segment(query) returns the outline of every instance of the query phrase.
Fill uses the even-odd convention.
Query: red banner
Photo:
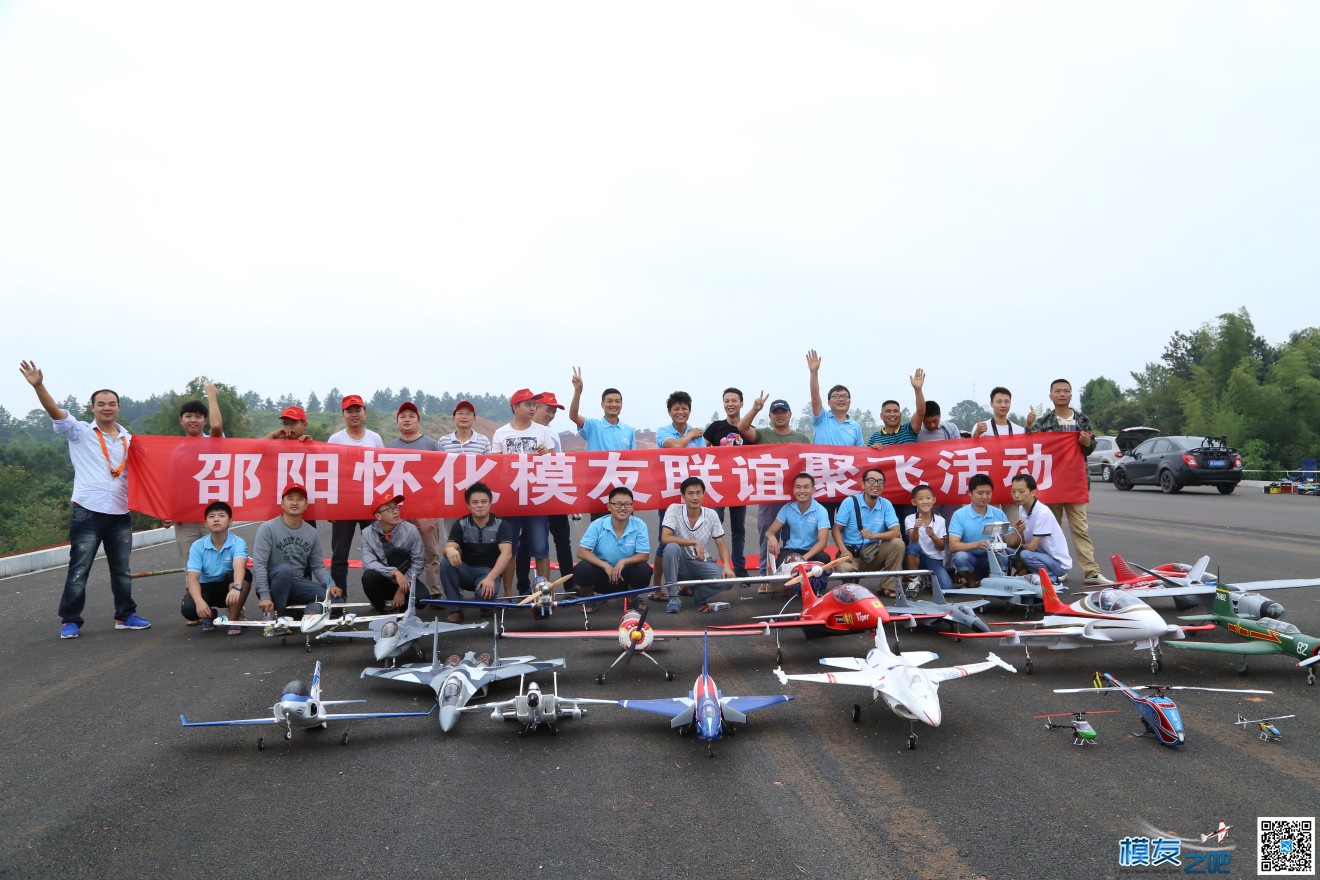
[[[788,502],[793,478],[804,471],[816,478],[818,501],[836,501],[860,491],[862,471],[877,466],[886,474],[886,495],[893,503],[909,503],[911,489],[922,482],[934,488],[939,503],[966,503],[968,479],[975,473],[987,473],[995,483],[994,504],[1009,504],[1011,477],[1024,472],[1035,476],[1042,501],[1083,503],[1090,498],[1084,459],[1074,433],[1037,434],[896,445],[881,449],[794,444],[526,455],[471,455],[283,441],[134,436],[129,450],[129,507],[163,519],[200,522],[206,505],[219,499],[232,505],[236,518],[260,521],[280,514],[279,496],[288,484],[302,484],[308,491],[309,519],[368,519],[377,503],[396,495],[406,496],[408,517],[456,516],[466,513],[462,490],[479,480],[492,488],[496,510],[503,516],[603,511],[609,491],[620,484],[632,489],[639,510],[660,509],[681,500],[679,486],[688,476],[699,476],[706,483],[708,507]]]

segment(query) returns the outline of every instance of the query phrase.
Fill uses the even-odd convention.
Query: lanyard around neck
[[[101,449],[109,467],[111,478],[117,478],[122,474],[128,463],[127,454],[127,443],[126,438],[121,432],[118,438],[122,445],[124,454],[120,466],[115,469],[111,463],[110,452],[105,440],[103,433],[99,427],[93,427],[100,443]]]

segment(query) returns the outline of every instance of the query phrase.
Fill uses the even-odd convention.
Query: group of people
[[[403,496],[382,501],[370,519],[331,522],[331,563],[327,571],[315,522],[306,521],[307,490],[292,484],[282,491],[281,515],[260,525],[250,555],[243,539],[229,531],[233,512],[223,501],[208,505],[202,523],[174,523],[176,541],[188,575],[182,616],[212,630],[215,608],[238,620],[253,587],[262,612],[284,614],[288,606],[345,596],[353,537],[361,530],[362,591],[377,610],[403,607],[411,589],[458,600],[468,591],[486,599],[531,591],[531,571],[549,577],[552,538],[561,574],[572,571],[573,589],[586,596],[654,585],[670,613],[682,610],[679,581],[699,581],[693,600],[702,607],[725,588],[718,581],[746,576],[746,507],[707,508],[704,481],[691,476],[681,484],[681,499],[662,513],[654,555],[648,525],[635,515],[632,491],[620,485],[608,494],[608,513],[594,518],[573,554],[569,514],[499,516],[492,508],[492,490],[476,482],[464,491],[468,514],[454,521],[442,543],[443,522],[436,518],[405,518]],[[885,476],[878,468],[865,471],[860,494],[839,502],[816,502],[816,480],[806,472],[795,477],[791,502],[759,507],[761,573],[791,554],[824,561],[832,539],[844,572],[926,568],[943,585],[952,584],[946,565],[964,582],[974,583],[990,571],[984,523],[1011,521],[989,502],[994,486],[983,473],[970,478],[968,505],[953,510],[936,504],[932,488],[919,485],[899,508],[884,497]],[[80,635],[88,570],[99,546],[104,544],[115,598],[116,628],[149,628],[132,601],[128,558],[131,542],[125,469],[131,436],[118,422],[117,393],[103,388],[92,395],[93,424],[81,422],[56,404],[35,364],[23,360],[19,368],[68,444],[76,476],[70,530],[71,558],[60,609],[62,639]],[[836,384],[822,397],[819,375],[821,357],[807,352],[813,435],[792,428],[792,407],[782,398],[768,401],[769,428],[753,426],[768,402],[764,392],[745,411],[742,391],[726,387],[721,398],[725,416],[704,428],[691,424],[692,397],[678,390],[665,401],[670,422],[655,431],[661,448],[788,443],[872,447],[957,438],[961,434],[924,395],[925,372],[918,368],[910,378],[915,404],[906,422],[898,400],[883,401],[880,428],[864,439],[860,425],[849,417],[849,388]],[[329,438],[331,444],[487,454],[543,454],[562,451],[559,435],[548,426],[564,408],[553,393],[520,389],[510,398],[511,418],[489,438],[475,431],[475,406],[460,400],[452,411],[454,431],[435,440],[422,434],[418,406],[405,401],[394,414],[398,436],[388,441],[366,427],[366,405],[358,394],[341,399],[344,427]],[[1068,522],[1087,586],[1109,583],[1099,571],[1087,529],[1085,504],[1037,504],[1035,480],[1023,473],[1013,480],[1012,495],[1018,506],[1008,544],[1020,548],[1019,562],[1061,579],[1073,566],[1060,520]],[[973,436],[1044,431],[1074,432],[1085,456],[1096,444],[1088,419],[1071,407],[1072,385],[1062,378],[1051,383],[1052,410],[1021,425],[1010,421],[1011,393],[1000,386],[991,391],[992,417],[975,425]],[[601,393],[599,419],[582,415],[583,377],[575,367],[568,416],[591,451],[635,449],[635,431],[622,420],[623,394],[612,386]],[[214,385],[206,384],[206,401],[184,402],[178,418],[185,437],[224,436]],[[306,411],[290,405],[266,439],[308,441]],[[888,593],[902,587],[891,580],[880,585]]]

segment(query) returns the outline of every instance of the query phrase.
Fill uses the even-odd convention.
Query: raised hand
[[[819,370],[821,362],[821,358],[814,349],[807,351],[806,358],[810,373],[815,373]]]
[[[44,380],[42,371],[37,366],[34,362],[29,362],[24,360],[20,362],[20,371],[27,382],[35,387],[42,384]]]
[[[580,367],[574,367],[571,382],[572,386],[577,393],[580,393],[583,389],[583,383],[581,369]]]
[[[910,378],[910,383],[914,389],[919,389],[923,388],[925,380],[925,374],[924,369],[918,367]]]

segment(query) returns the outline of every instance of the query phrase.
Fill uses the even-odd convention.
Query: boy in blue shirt
[[[205,510],[204,523],[207,534],[197,540],[189,550],[186,575],[187,586],[181,605],[181,614],[189,621],[200,621],[204,632],[215,632],[213,608],[226,607],[231,620],[239,620],[250,589],[252,577],[247,565],[248,553],[245,540],[230,532],[232,508],[224,501],[214,501]],[[242,627],[228,627],[228,635],[241,635]]]

